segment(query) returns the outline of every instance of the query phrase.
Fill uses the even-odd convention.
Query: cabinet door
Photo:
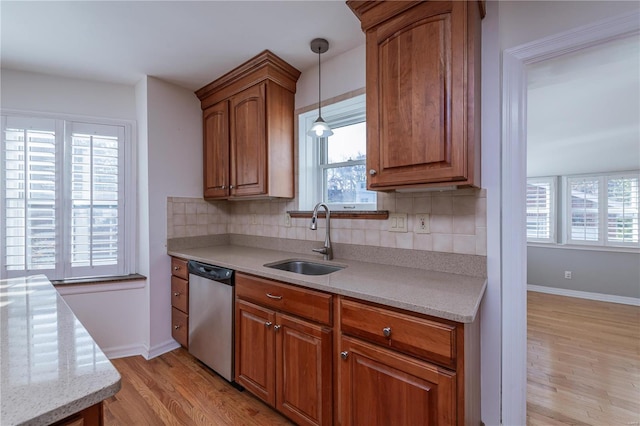
[[[338,366],[340,413],[340,424],[344,426],[407,425],[454,425],[456,421],[456,388],[455,373],[437,367],[431,364],[347,337],[341,337],[341,359]]]
[[[332,345],[331,338],[332,334],[330,329],[282,314],[277,314],[276,343],[276,367],[277,371],[276,388],[276,408],[299,425],[332,425]]]
[[[225,198],[229,196],[229,103],[226,101],[222,101],[204,110],[203,114],[204,138],[203,154],[204,198]]]
[[[261,83],[245,90],[231,98],[231,181],[232,187],[231,196],[245,196],[260,195],[267,192],[266,171],[266,150],[265,101],[266,83]]]
[[[255,395],[271,405],[275,405],[275,336],[273,332],[273,325],[275,321],[275,312],[242,300],[237,299],[235,317],[235,373],[236,381]]]
[[[226,198],[229,194],[229,124],[228,101],[222,101],[204,110],[203,115],[203,127],[204,137],[203,154],[204,198]]]
[[[368,185],[370,189],[438,182],[453,182],[467,180],[466,116],[467,112],[465,95],[465,18],[466,2],[425,2],[367,31],[367,125],[368,131],[367,164],[369,172]]]

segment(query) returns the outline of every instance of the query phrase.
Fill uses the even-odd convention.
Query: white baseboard
[[[640,306],[640,298],[629,297],[597,293],[572,290],[550,287],[528,284],[527,287],[528,291],[532,291],[550,294],[586,299],[599,301],[616,303],[636,306]]]
[[[160,344],[148,349],[143,355],[147,360],[154,358],[163,354],[171,351],[180,347],[179,343],[173,339],[170,339]]]
[[[144,344],[133,344],[131,345],[126,345],[117,347],[105,348],[102,349],[107,358],[112,359],[141,355],[142,357],[147,352]]]

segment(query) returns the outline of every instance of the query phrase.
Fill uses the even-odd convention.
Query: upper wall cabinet
[[[203,112],[204,199],[294,197],[294,97],[300,72],[267,50],[197,91]]]
[[[368,189],[378,190],[451,185],[480,186],[480,64],[481,20],[484,15],[484,1],[346,1],[348,5],[360,20],[366,36],[367,148]]]

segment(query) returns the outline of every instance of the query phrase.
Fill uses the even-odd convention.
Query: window
[[[355,210],[375,210],[377,206],[377,197],[375,192],[366,190],[366,138],[365,95],[361,95],[323,107],[323,117],[331,127],[334,134],[327,138],[316,139],[307,135],[307,131],[315,120],[318,113],[315,109],[299,116],[300,165],[299,182],[300,192],[299,196],[300,204],[299,209],[311,209],[320,200],[328,204],[332,210],[342,211]]]
[[[555,229],[556,213],[555,209],[556,187],[556,179],[552,177],[536,178],[527,180],[527,189],[526,198],[527,202],[526,209],[527,237],[527,241],[538,242],[555,242]]]
[[[568,213],[567,218],[567,242],[575,244],[589,244],[611,246],[640,246],[639,241],[638,209],[639,205],[639,174],[626,174],[570,177],[566,179]]]
[[[2,145],[0,151],[1,172],[0,197],[2,204],[0,219],[4,233],[0,235],[1,277],[11,277],[42,273],[50,279],[58,279],[128,274],[132,266],[128,260],[134,244],[133,220],[135,216],[134,203],[127,203],[133,196],[131,160],[133,151],[130,124],[10,115],[2,115]]]

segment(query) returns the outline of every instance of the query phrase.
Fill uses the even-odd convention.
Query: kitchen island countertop
[[[0,280],[0,403],[1,407],[0,418],[1,425],[47,425],[90,407],[117,393],[121,385],[121,376],[73,313],[57,291],[43,274],[29,277]]]
[[[486,278],[432,271],[422,269],[388,265],[344,259],[336,259],[326,263],[318,256],[301,255],[297,253],[243,246],[229,245],[219,245],[206,247],[169,250],[168,255],[229,268],[242,272],[336,294],[347,296],[406,310],[464,323],[470,323],[475,320],[486,286]],[[286,259],[304,259],[316,262],[342,265],[347,268],[325,275],[313,276],[278,270],[263,265]]]

